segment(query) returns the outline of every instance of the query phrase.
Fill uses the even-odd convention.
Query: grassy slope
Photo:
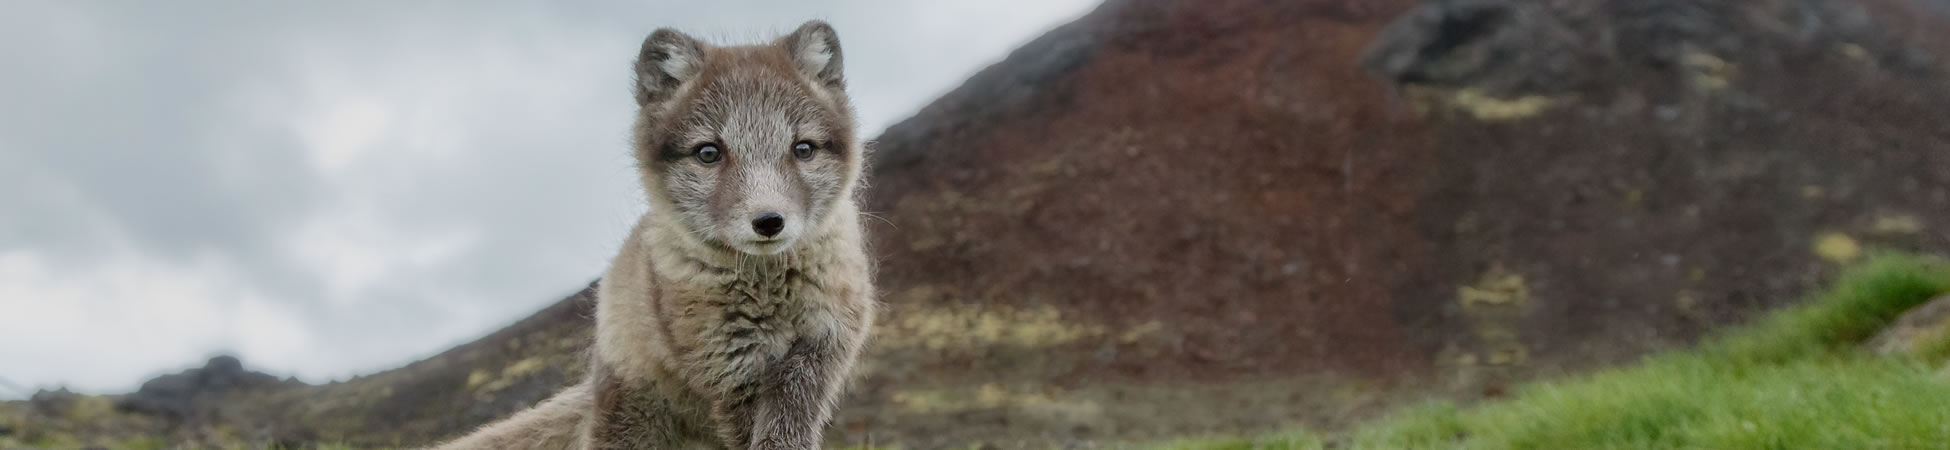
[[[1885,254],[1848,271],[1830,289],[1804,305],[1774,313],[1759,322],[1724,333],[1693,350],[1648,357],[1642,365],[1529,385],[1508,399],[1462,408],[1444,402],[1411,409],[1354,431],[1327,437],[1298,434],[1258,438],[1181,441],[1160,446],[1166,449],[1280,449],[1323,448],[1331,441],[1338,448],[1578,449],[1661,448],[1765,449],[1786,448],[1942,448],[1950,439],[1950,368],[1944,365],[1950,342],[1925,343],[1916,356],[1891,358],[1869,355],[1859,345],[1908,309],[1950,290],[1950,264],[1916,257]]]

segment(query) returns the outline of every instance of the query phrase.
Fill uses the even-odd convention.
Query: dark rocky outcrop
[[[120,411],[152,414],[181,419],[191,414],[198,404],[199,399],[209,399],[239,390],[262,389],[281,387],[299,383],[282,381],[271,375],[245,370],[240,359],[226,355],[211,358],[203,367],[154,378],[144,383],[137,392],[123,396],[114,403]]]
[[[33,410],[41,414],[56,416],[62,416],[69,415],[81,400],[82,396],[63,387],[53,390],[39,390],[31,396],[27,403]]]

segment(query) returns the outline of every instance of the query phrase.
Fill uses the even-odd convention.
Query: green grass
[[[1439,402],[1412,408],[1353,431],[1324,439],[1292,437],[1184,441],[1163,445],[1163,449],[1262,449],[1321,448],[1331,441],[1338,448],[1498,449],[1721,449],[1859,448],[1866,449],[1944,448],[1950,440],[1950,369],[1942,368],[1950,343],[1926,344],[1917,358],[1883,358],[1865,354],[1860,345],[1905,311],[1950,290],[1950,269],[1942,261],[1902,255],[1881,255],[1850,270],[1810,302],[1770,314],[1764,319],[1705,340],[1697,349],[1650,356],[1640,365],[1524,386],[1510,398],[1466,408]]]
[[[1676,360],[1577,382],[1540,385],[1516,400],[1462,410],[1440,405],[1414,410],[1359,433],[1354,442],[1373,448],[1496,448],[1500,449],[1609,448],[1706,448],[1729,449],[1840,448],[1940,448],[1950,440],[1950,381],[1915,362],[1854,357],[1813,359],[1766,367],[1732,367],[1701,361]]]
[[[1734,364],[1755,364],[1776,363],[1818,356],[1831,356],[1836,353],[1853,354],[1859,343],[1883,329],[1904,312],[1950,290],[1950,269],[1942,260],[1902,255],[1881,255],[1844,273],[1834,285],[1811,302],[1775,313],[1756,324],[1739,328],[1704,345],[1697,354],[1679,357],[1718,360]]]
[[[1943,361],[1950,360],[1950,334],[1939,334],[1932,340],[1920,343],[1917,347],[1916,356],[1928,361]]]

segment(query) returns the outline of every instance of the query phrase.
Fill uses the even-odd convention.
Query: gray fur
[[[638,223],[598,287],[597,336],[588,380],[535,407],[439,448],[629,448],[818,449],[822,432],[865,342],[877,308],[856,200],[864,161],[844,87],[837,35],[824,22],[812,21],[787,36],[763,45],[717,47],[665,28],[648,37],[636,63],[639,116],[635,130],[636,155],[650,210]],[[785,231],[769,238],[753,232],[752,218],[767,211],[785,217]],[[702,162],[692,151],[707,143],[721,150],[721,160]],[[790,150],[797,142],[816,142],[818,150],[804,160]]]

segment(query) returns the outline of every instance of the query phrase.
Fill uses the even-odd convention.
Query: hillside
[[[1618,365],[1791,304],[1873,247],[1950,254],[1950,147],[1949,10],[1925,0],[1610,0],[1586,2],[1499,0],[1110,0],[1090,14],[1036,39],[878,137],[868,205],[887,308],[857,385],[829,434],[834,444],[958,449],[977,442],[1005,448],[1154,440],[1184,435],[1345,428],[1399,404],[1430,397],[1467,401],[1506,395],[1510,383]],[[100,441],[123,435],[77,424],[112,416],[120,429],[169,441],[414,445],[456,433],[535,402],[577,375],[592,302],[586,290],[500,332],[406,367],[341,383],[199,393],[180,416],[106,412],[77,419],[10,403],[14,432]]]

